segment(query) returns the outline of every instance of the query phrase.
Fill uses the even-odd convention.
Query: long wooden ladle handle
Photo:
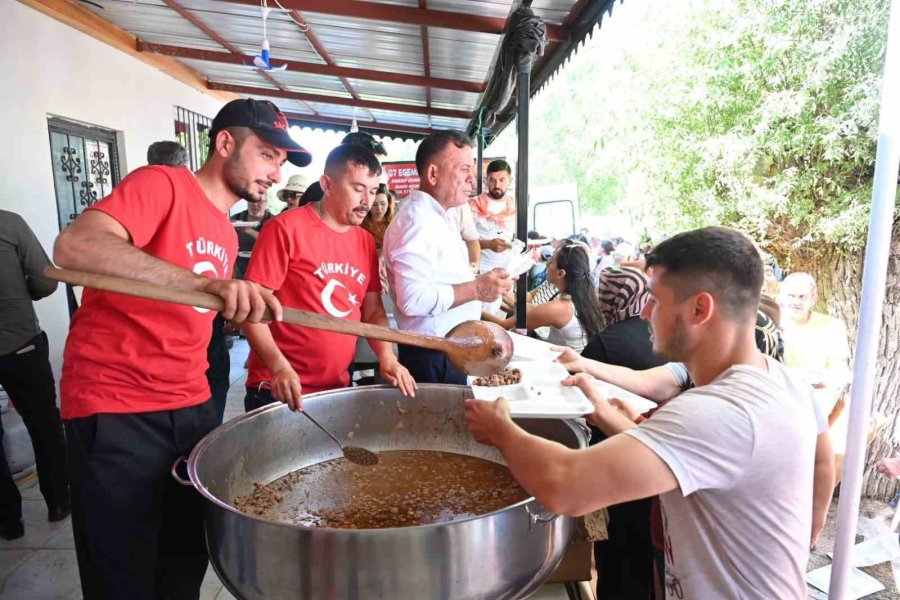
[[[224,310],[224,300],[218,296],[204,292],[166,287],[141,281],[54,267],[45,267],[44,276],[57,281],[127,295],[220,311]],[[313,312],[285,307],[283,311],[283,322],[318,329],[443,351],[453,351],[457,346],[452,340],[429,335],[395,330],[390,328],[371,324],[346,320]],[[265,319],[270,321],[273,317],[271,311],[267,307]]]

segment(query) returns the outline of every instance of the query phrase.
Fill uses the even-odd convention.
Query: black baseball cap
[[[311,154],[290,137],[288,132],[289,126],[287,119],[273,102],[250,99],[237,99],[229,102],[221,109],[213,120],[209,139],[214,140],[217,133],[229,127],[247,127],[267,142],[287,152],[287,160],[298,167],[308,166],[312,160]]]
[[[382,143],[369,133],[359,131],[357,132],[351,132],[344,137],[341,143],[346,144],[361,146],[368,148],[375,154],[380,155],[387,156],[387,152]]]

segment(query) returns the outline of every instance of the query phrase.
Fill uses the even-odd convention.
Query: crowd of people
[[[835,423],[850,380],[847,334],[838,320],[814,311],[818,294],[813,277],[764,266],[763,256],[747,235],[712,226],[635,246],[620,238],[597,239],[584,230],[564,240],[516,239],[511,165],[499,159],[487,166],[485,193],[475,197],[474,142],[461,132],[440,131],[423,138],[415,155],[421,185],[401,203],[381,180],[385,147],[370,134],[352,133],[330,152],[318,180],[294,174],[277,195],[288,207],[275,216],[267,208],[267,191],[280,181],[284,162],[307,167],[311,155],[288,135],[285,116],[270,101],[234,100],[213,119],[208,159],[195,174],[183,166],[186,158],[169,144],[151,148],[147,166],[137,169],[59,235],[52,256],[60,266],[215,294],[225,302],[221,314],[86,289],[66,342],[58,412],[46,344],[31,303],[56,289],[40,272],[50,262],[23,220],[1,212],[2,299],[15,299],[16,316],[0,315],[0,382],[17,404],[34,441],[41,487],[52,521],[71,515],[82,588],[85,598],[197,598],[207,565],[199,496],[170,478],[171,464],[222,421],[221,362],[225,321],[242,329],[251,347],[244,407],[249,411],[278,400],[302,411],[304,394],[349,386],[356,337],[281,324],[282,305],[380,326],[389,324],[387,303],[399,329],[442,336],[464,321],[483,319],[514,328],[514,286],[539,281],[527,294],[526,329],[558,346],[561,363],[574,375],[563,384],[580,388],[593,405],[591,448],[574,451],[526,433],[510,419],[508,402],[467,401],[465,407],[474,439],[498,447],[517,480],[550,511],[577,516],[609,507],[608,539],[595,545],[599,598],[806,598],[804,575],[808,554],[824,523],[836,476],[829,425],[841,451]],[[370,340],[382,379],[412,397],[421,383],[466,384],[466,376],[437,351]],[[0,474],[0,535],[8,540],[22,535],[21,501],[8,469]],[[649,414],[636,414],[625,401],[600,396],[592,378],[620,386],[658,404]],[[510,276],[507,267],[523,252],[535,260],[528,278]],[[239,199],[247,202],[246,212],[228,216]]]

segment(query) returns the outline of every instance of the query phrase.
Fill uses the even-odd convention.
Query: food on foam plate
[[[511,385],[521,383],[522,373],[517,367],[512,369],[507,369],[487,377],[481,377],[477,378],[473,381],[473,385],[487,387],[491,387]]]

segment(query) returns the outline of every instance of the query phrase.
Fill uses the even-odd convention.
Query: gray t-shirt
[[[673,375],[682,392],[686,391],[692,387],[692,383],[690,376],[684,363],[676,362],[670,362],[665,365]]]
[[[817,435],[827,429],[827,422],[813,400],[809,386],[787,372],[783,366],[767,356],[768,372],[744,364],[731,367],[710,384],[686,391],[657,410],[650,419],[625,433],[646,445],[670,467],[680,487],[661,496],[666,552],[666,591],[668,599],[748,598],[771,600],[806,599],[804,575],[808,559],[811,530],[813,479]]]

